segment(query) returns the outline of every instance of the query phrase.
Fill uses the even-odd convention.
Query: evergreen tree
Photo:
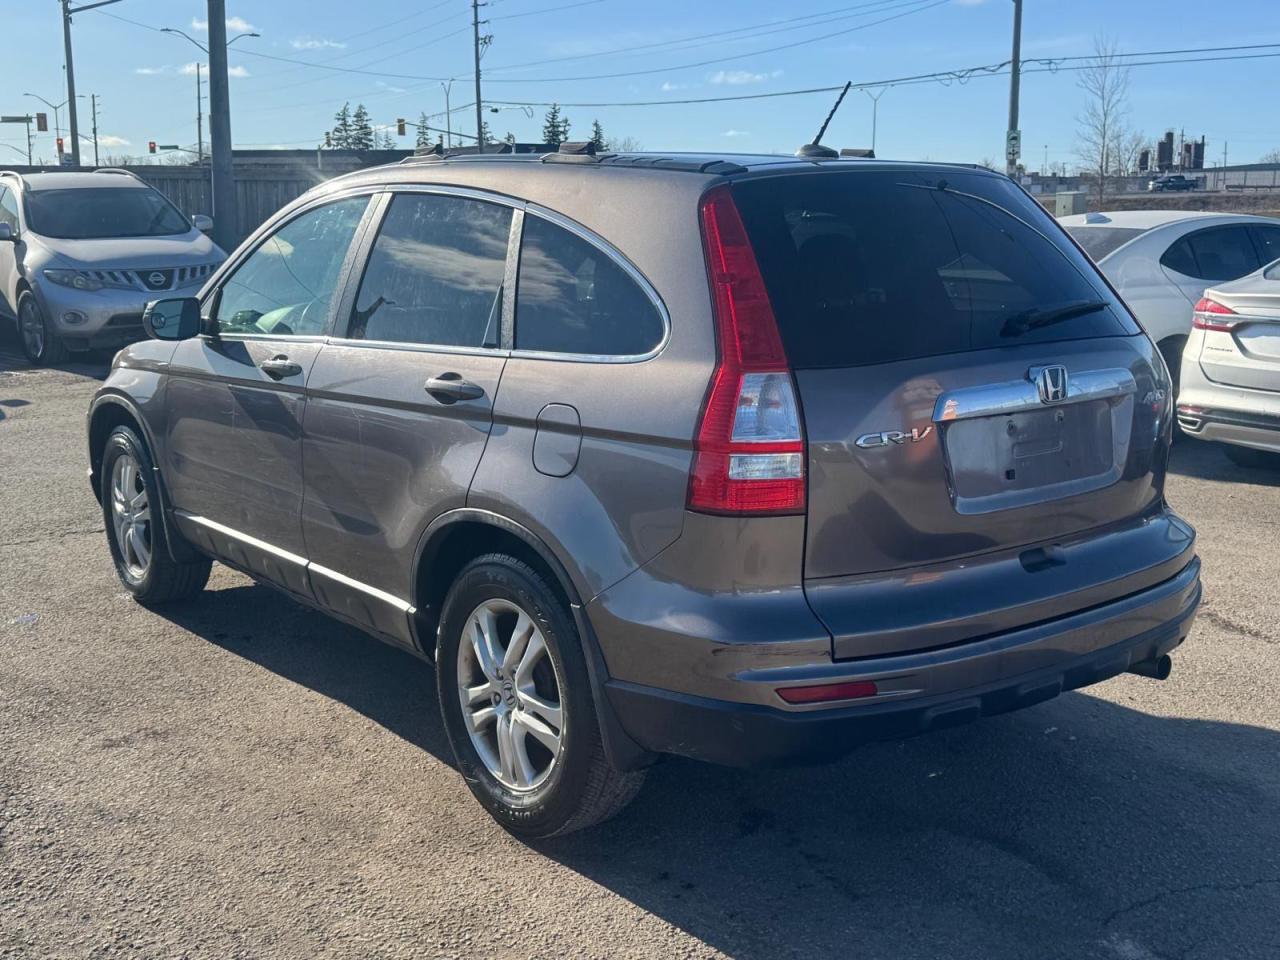
[[[508,131],[504,138],[504,142],[514,148],[517,142],[515,136],[512,132]]]
[[[351,118],[351,124],[350,145],[352,149],[363,150],[373,149],[375,145],[375,135],[366,109],[362,103],[358,105]]]
[[[494,142],[494,138],[490,127],[486,118],[481,120],[481,135],[486,145]]]
[[[335,114],[335,125],[330,133],[330,141],[333,148],[338,149],[349,149],[352,145],[352,125],[349,101]]]
[[[429,150],[431,146],[430,131],[428,128],[428,118],[424,110],[420,115],[416,134],[415,145],[415,149],[420,151],[425,150]]]
[[[608,142],[601,125],[598,119],[592,121],[592,131],[590,141],[595,147],[597,152],[604,152],[608,147]]]
[[[553,103],[545,115],[542,136],[544,143],[557,147],[568,139],[570,132],[570,123],[567,117],[562,116],[559,106]]]
[[[397,145],[389,129],[383,131],[383,133],[380,144],[380,148],[386,150],[396,149]]]

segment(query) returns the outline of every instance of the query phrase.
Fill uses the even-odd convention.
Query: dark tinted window
[[[500,330],[500,301],[510,229],[511,209],[500,205],[450,196],[402,194],[394,197],[371,253],[356,302],[348,335],[352,338],[407,343],[477,347],[498,345]]]
[[[1071,237],[1084,249],[1095,262],[1100,261],[1126,243],[1145,232],[1143,229],[1088,226],[1066,227]]]
[[[1236,279],[1258,268],[1259,262],[1244,225],[1209,228],[1190,234],[1187,238],[1197,269],[1191,276],[1208,281],[1224,281]]]
[[[1194,277],[1198,275],[1198,270],[1188,237],[1183,237],[1169,247],[1161,258],[1160,263],[1169,269],[1189,277]]]
[[[135,187],[31,190],[27,195],[26,201],[29,226],[35,233],[52,238],[69,239],[89,239],[172,235],[183,234],[192,229],[185,217],[154,189]]]
[[[1138,330],[1084,255],[1063,236],[1055,222],[1026,194],[1004,179],[950,171],[927,174],[905,171],[849,172],[746,180],[733,188],[761,267],[790,360],[797,367],[861,365],[1027,342],[1133,334]],[[1034,321],[1067,306],[1085,309],[1038,324]]]
[[[1250,227],[1260,254],[1261,263],[1265,265],[1280,260],[1280,226],[1263,225]]]
[[[315,336],[325,333],[333,300],[342,279],[342,265],[369,199],[362,196],[340,200],[308,211],[287,222],[261,244],[236,269],[220,289],[216,314],[219,330],[229,333],[269,334],[279,336]]]
[[[659,312],[640,286],[605,251],[570,232],[531,214],[524,220],[516,308],[515,347],[526,350],[607,356],[630,356],[648,353],[660,344],[664,330]]]

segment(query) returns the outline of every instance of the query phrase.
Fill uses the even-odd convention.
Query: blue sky
[[[585,135],[595,117],[611,135],[633,137],[647,148],[790,151],[811,138],[833,100],[832,93],[686,106],[669,100],[759,94],[998,63],[1008,58],[1012,5],[1008,0],[825,0],[790,4],[753,0],[706,4],[675,0],[496,0],[482,8],[494,40],[483,61],[485,99],[603,103],[657,100],[664,106],[568,106],[575,133]],[[262,37],[241,39],[230,49],[233,137],[237,146],[314,147],[344,100],[365,103],[377,124],[444,110],[444,92],[434,77],[453,77],[452,106],[472,101],[469,0],[241,0],[228,0],[231,34],[250,28]],[[78,90],[101,96],[99,127],[104,152],[142,155],[148,141],[189,144],[195,142],[195,61],[204,57],[186,41],[94,11],[77,16],[74,31]],[[1251,161],[1280,146],[1280,58],[1133,68],[1128,121],[1154,139],[1169,126],[1207,137],[1209,159],[1220,160],[1225,139],[1231,163]],[[1040,58],[1088,54],[1099,31],[1127,52],[1280,42],[1273,0],[1220,0],[1215,5],[1167,0],[1156,9],[1108,0],[1025,0],[1023,56]],[[880,156],[975,161],[1003,156],[1008,78],[976,76],[968,81],[891,86],[880,99],[877,144]],[[57,102],[65,99],[58,5],[52,0],[6,0],[5,80],[0,85],[0,114],[45,110],[25,90]],[[1023,158],[1030,168],[1072,159],[1076,118],[1085,103],[1074,73],[1059,71],[1025,75],[1022,102]],[[177,27],[202,40],[206,5],[199,0],[124,0],[105,11],[153,27]],[[834,146],[870,145],[872,101],[856,90],[850,94],[825,139]],[[530,120],[518,108],[486,115],[496,133],[537,140],[543,108]],[[0,155],[15,161],[24,143],[20,126],[0,126]],[[377,76],[280,62],[272,57],[403,76]],[[455,128],[474,129],[473,111],[454,113]],[[52,132],[37,144],[37,154],[53,157]],[[81,130],[89,130],[87,99],[82,106]]]

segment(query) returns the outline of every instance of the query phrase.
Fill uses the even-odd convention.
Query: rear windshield
[[[1120,247],[1144,233],[1144,229],[1091,226],[1078,226],[1065,228],[1071,236],[1084,249],[1095,262],[1100,261]]]
[[[947,170],[936,172],[892,171],[829,172],[747,180],[734,185],[735,198],[756,252],[790,361],[796,368],[862,365],[1034,342],[1137,334],[1139,330],[1091,265],[1043,209],[1012,183],[1002,178]]]
[[[192,229],[187,219],[161,195],[152,189],[118,187],[73,189],[46,189],[30,191],[26,197],[27,216],[30,228],[37,234],[55,239],[96,239],[174,235],[183,234]]]

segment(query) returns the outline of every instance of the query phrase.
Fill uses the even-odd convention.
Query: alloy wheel
[[[28,353],[32,357],[40,357],[44,354],[45,334],[44,325],[38,309],[29,297],[24,301],[20,310],[20,322],[21,334]]]
[[[111,490],[111,511],[116,543],[123,563],[130,577],[138,581],[146,576],[151,560],[152,544],[149,499],[140,466],[134,457],[126,453],[118,457],[113,466]]]
[[[489,773],[503,786],[515,792],[532,792],[545,782],[561,757],[564,731],[562,684],[543,634],[531,617],[515,603],[502,599],[491,599],[479,605],[466,620],[457,655],[457,688],[470,739]]]

